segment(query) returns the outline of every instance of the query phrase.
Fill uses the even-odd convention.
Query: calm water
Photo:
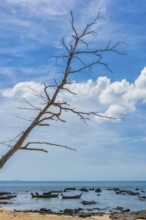
[[[67,208],[94,208],[96,207],[104,209],[103,211],[107,212],[111,209],[118,207],[116,206],[121,206],[124,208],[130,208],[132,211],[146,209],[146,201],[139,201],[138,196],[120,195],[116,195],[114,191],[106,190],[111,187],[111,188],[116,187],[123,189],[134,191],[137,188],[141,189],[137,192],[140,192],[142,196],[146,196],[146,181],[78,181],[72,182],[74,181],[66,182],[68,181],[62,182],[54,181],[50,182],[44,181],[45,182],[39,181],[20,181],[16,182],[10,181],[2,181],[0,184],[0,191],[5,191],[18,193],[17,197],[11,200],[12,204],[4,205],[7,207],[14,209],[18,209],[22,210],[29,209],[35,209],[46,208],[51,209],[57,211]],[[30,193],[33,192],[38,192],[40,193],[51,190],[62,190],[67,187],[86,188],[99,188],[103,189],[99,197],[94,191],[84,192],[81,198],[77,199],[63,200],[61,196],[57,198],[45,199],[32,199]],[[81,203],[82,200],[90,201],[93,200],[97,202],[97,205],[83,206]],[[141,192],[142,189],[145,192]]]

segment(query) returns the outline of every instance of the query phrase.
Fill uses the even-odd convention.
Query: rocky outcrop
[[[9,200],[16,197],[16,194],[14,194],[10,192],[0,192],[0,200]]]
[[[79,190],[83,192],[88,192],[90,191],[86,188],[80,188]]]
[[[130,212],[115,213],[111,214],[110,217],[112,219],[127,220],[133,220],[142,219],[146,219],[146,210],[142,210],[144,211],[132,212],[128,213]]]
[[[99,188],[96,188],[95,191],[97,193],[101,193],[103,191]]]
[[[96,211],[91,210],[90,212],[86,212],[88,211],[81,208],[71,209],[67,209],[61,210],[58,212],[53,211],[50,209],[43,208],[39,210],[27,210],[23,211],[17,210],[13,210],[16,212],[31,212],[35,213],[48,214],[60,215],[73,216],[83,217],[84,218],[93,216],[97,215],[96,216],[98,215],[101,216],[106,213],[102,212]]]
[[[117,195],[121,194],[119,195],[130,195],[135,196],[135,195],[139,196],[141,194],[138,192],[136,192],[128,190],[117,188],[109,188],[106,190],[113,190]]]
[[[81,203],[84,205],[92,205],[97,203],[94,201],[82,201]]]

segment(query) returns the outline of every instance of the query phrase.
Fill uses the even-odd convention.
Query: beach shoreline
[[[9,209],[3,208],[1,208],[0,211],[0,219],[5,220],[37,220],[75,220],[81,220],[86,218],[79,217],[75,217],[63,215],[59,216],[60,215],[44,214],[40,213],[26,212],[15,212]],[[86,217],[87,220],[110,220],[109,215],[105,215],[101,216],[96,216]]]

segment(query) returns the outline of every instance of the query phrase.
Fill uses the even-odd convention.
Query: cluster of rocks
[[[0,200],[9,200],[16,197],[16,194],[14,194],[10,192],[0,192]]]
[[[109,188],[106,190],[113,190],[117,195],[121,194],[119,195],[135,195],[140,196],[140,193],[138,192],[136,192],[128,190],[117,188]]]
[[[128,212],[114,213],[110,215],[111,220],[112,219],[127,220],[133,220],[142,219],[146,219],[146,210],[141,210],[143,211],[132,212]]]
[[[84,205],[92,205],[97,203],[94,201],[82,201],[81,203]]]
[[[77,189],[83,192],[95,191],[97,193],[101,193],[103,191],[99,188],[88,188],[90,189],[86,188],[79,188],[81,189]]]
[[[130,212],[130,209],[126,209],[120,206],[118,206],[111,211],[115,213],[116,210],[116,214],[118,212],[119,213],[120,212],[121,213]]]
[[[47,214],[62,215],[71,216],[76,217],[74,216],[83,217],[88,217],[100,215],[101,216],[105,214],[104,212],[101,212],[99,208],[89,209],[91,210],[87,209],[87,210],[81,208],[69,209],[60,210],[59,212],[54,211],[50,209],[42,208],[39,210],[27,210],[23,211],[17,210],[13,210],[16,212],[31,212],[36,213]],[[94,210],[96,209],[97,210],[96,211]]]
[[[77,217],[75,216],[81,217],[85,217],[83,218],[94,216],[102,216],[106,213],[100,210],[103,210],[98,208],[90,209],[84,209],[80,208],[72,209],[67,209],[61,210],[58,212],[53,211],[50,209],[42,208],[39,210],[27,210],[23,211],[17,210],[13,210],[16,212],[30,212],[44,214],[48,214],[63,215]],[[130,212],[130,210],[129,209],[125,209],[122,207],[117,206],[113,211],[111,215],[110,213],[110,218],[114,220],[116,219],[123,220],[133,220],[142,219],[146,219],[146,210],[138,211],[134,212]],[[114,211],[115,210],[117,211]]]
[[[139,196],[138,198],[142,201],[146,200],[146,196]]]
[[[137,188],[135,188],[135,191],[133,191],[117,188],[107,188],[107,190],[112,190],[113,191],[118,195],[127,195],[134,196],[138,196],[138,199],[142,200],[140,201],[145,201],[146,200],[146,196],[145,195],[141,195],[145,192],[141,189]]]
[[[16,197],[16,194],[14,194],[10,192],[0,192],[0,205],[4,205],[9,204],[11,203],[8,201],[5,200],[9,200]]]

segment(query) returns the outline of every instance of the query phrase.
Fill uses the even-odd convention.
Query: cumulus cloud
[[[20,82],[18,83],[12,88],[7,89],[3,91],[3,96],[5,97],[9,97],[9,98],[17,96],[22,96],[20,97],[27,98],[34,97],[34,94],[36,94],[32,91],[37,91],[38,93],[42,91],[43,89],[43,85],[39,83],[33,82]]]
[[[109,116],[119,117],[136,111],[136,106],[139,101],[144,102],[146,101],[146,66],[141,73],[135,81],[131,83],[124,79],[120,81],[111,82],[109,78],[105,76],[97,78],[96,83],[91,79],[86,82],[78,83],[74,82],[70,85],[67,85],[69,89],[78,95],[73,95],[67,92],[61,93],[59,97],[60,101],[64,99],[70,102],[74,102],[75,106],[79,107],[82,109],[98,109],[100,112]],[[26,98],[32,97],[34,95],[32,89],[39,92],[43,91],[43,85],[35,82],[20,82],[13,87],[3,91],[3,97],[12,97],[18,95],[18,94]]]

